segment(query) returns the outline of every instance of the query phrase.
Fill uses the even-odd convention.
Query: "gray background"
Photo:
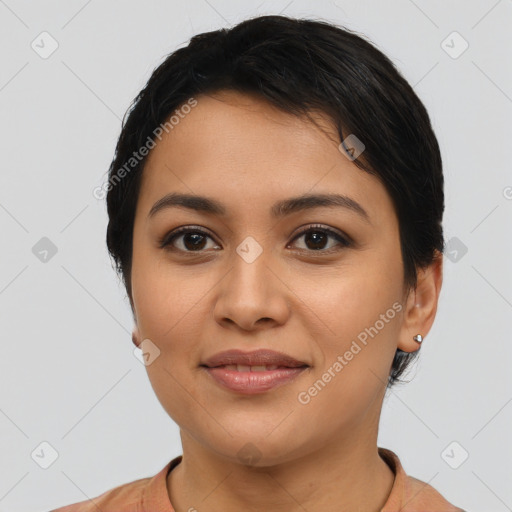
[[[104,202],[93,198],[93,189],[104,183],[125,109],[166,54],[185,44],[193,34],[234,24],[250,15],[278,13],[329,20],[366,34],[396,63],[429,110],[444,158],[446,185],[445,237],[449,244],[439,310],[433,329],[423,343],[420,360],[409,374],[411,382],[390,392],[383,409],[378,445],[397,451],[408,474],[430,483],[455,504],[471,512],[502,512],[512,509],[512,440],[512,389],[510,320],[512,311],[512,176],[510,164],[512,96],[511,50],[512,0],[452,1],[256,1],[215,0],[167,1],[40,1],[0,0],[0,131],[1,143],[0,224],[1,228],[0,313],[2,344],[0,367],[0,511],[40,512],[93,497],[115,486],[155,474],[181,451],[177,427],[156,400],[143,365],[134,355],[131,339],[132,320],[125,292],[112,270],[104,242],[107,217]],[[46,470],[40,466],[52,462],[52,448],[59,456]],[[52,55],[40,55],[57,43],[58,47]],[[49,245],[48,238],[58,251],[43,253]]]

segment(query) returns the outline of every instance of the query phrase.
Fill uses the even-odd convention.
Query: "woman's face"
[[[269,465],[294,459],[338,442],[356,443],[376,428],[389,371],[399,340],[417,333],[403,333],[403,271],[397,217],[384,186],[341,153],[327,118],[319,115],[324,131],[307,121],[276,110],[260,99],[225,91],[214,96],[197,96],[197,105],[181,118],[148,155],[137,205],[133,237],[132,294],[139,340],[150,340],[147,371],[156,396],[189,442],[234,461],[252,460],[255,465]],[[279,385],[265,390],[229,389],[211,376],[221,371],[237,380],[236,370],[207,370],[203,365],[212,355],[232,348],[247,352],[263,348],[281,352],[307,365]],[[202,210],[200,201],[164,207],[149,215],[153,205],[170,193],[200,196],[218,204],[223,212]],[[307,195],[343,195],[367,213],[340,204],[327,206],[305,201],[278,209],[274,205]],[[187,225],[187,230],[171,239],[171,233]],[[292,375],[292,370],[281,370],[281,375]]]

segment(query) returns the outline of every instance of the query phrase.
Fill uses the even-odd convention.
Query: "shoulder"
[[[395,475],[395,478],[391,492],[385,505],[381,512],[465,512],[464,510],[453,505],[433,487],[427,483],[406,474],[398,455],[391,450],[379,447],[379,454],[392,470]]]
[[[117,486],[94,498],[85,500],[50,511],[51,512],[155,512],[175,512],[170,502],[166,485],[166,476],[175,466],[181,462],[182,457],[181,455],[168,462],[155,476],[142,478],[128,483]]]
[[[404,503],[405,507],[404,512],[410,509],[411,512],[418,511],[441,512],[464,512],[463,509],[459,508],[452,504],[433,487],[427,483],[424,482],[411,476],[407,476],[404,495]]]
[[[105,512],[137,512],[140,510],[139,505],[142,499],[142,493],[152,478],[147,477],[115,487],[94,498],[72,504],[50,511],[51,512],[98,512],[98,510]]]

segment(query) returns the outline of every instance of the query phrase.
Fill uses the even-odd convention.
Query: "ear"
[[[137,326],[135,323],[135,325],[132,332],[132,340],[133,344],[138,348],[141,342],[140,339],[140,334]]]
[[[436,250],[435,259],[429,267],[418,271],[418,277],[416,289],[409,292],[403,317],[403,321],[399,336],[398,348],[405,352],[414,352],[418,350],[421,345],[412,338],[417,334],[421,334],[424,339],[430,330],[436,315],[439,296],[442,285],[443,273],[443,254]]]
[[[137,347],[139,347],[140,343],[141,343],[139,330],[137,324],[137,316],[132,296],[131,291],[128,287],[128,293],[127,293],[130,303],[132,313],[132,317],[134,322],[134,327],[132,331],[132,340],[133,344]]]

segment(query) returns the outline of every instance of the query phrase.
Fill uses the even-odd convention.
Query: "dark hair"
[[[444,202],[442,163],[439,147],[426,109],[409,84],[387,57],[362,35],[323,21],[276,16],[262,16],[246,20],[231,28],[202,33],[192,37],[188,45],[173,52],[157,67],[126,113],[113,160],[110,166],[107,204],[109,219],[106,238],[108,250],[123,281],[133,310],[130,278],[134,219],[145,158],[134,159],[132,155],[148,143],[159,127],[181,106],[194,96],[226,90],[255,94],[284,111],[299,116],[307,116],[315,110],[327,114],[335,125],[342,142],[348,134],[353,134],[366,145],[364,152],[353,161],[361,169],[377,177],[391,196],[399,222],[401,250],[404,268],[404,293],[417,286],[417,268],[427,268],[444,249],[442,222]],[[392,364],[387,385],[391,388],[419,352],[406,353],[398,349]],[[132,169],[126,170],[126,162],[131,161]]]

